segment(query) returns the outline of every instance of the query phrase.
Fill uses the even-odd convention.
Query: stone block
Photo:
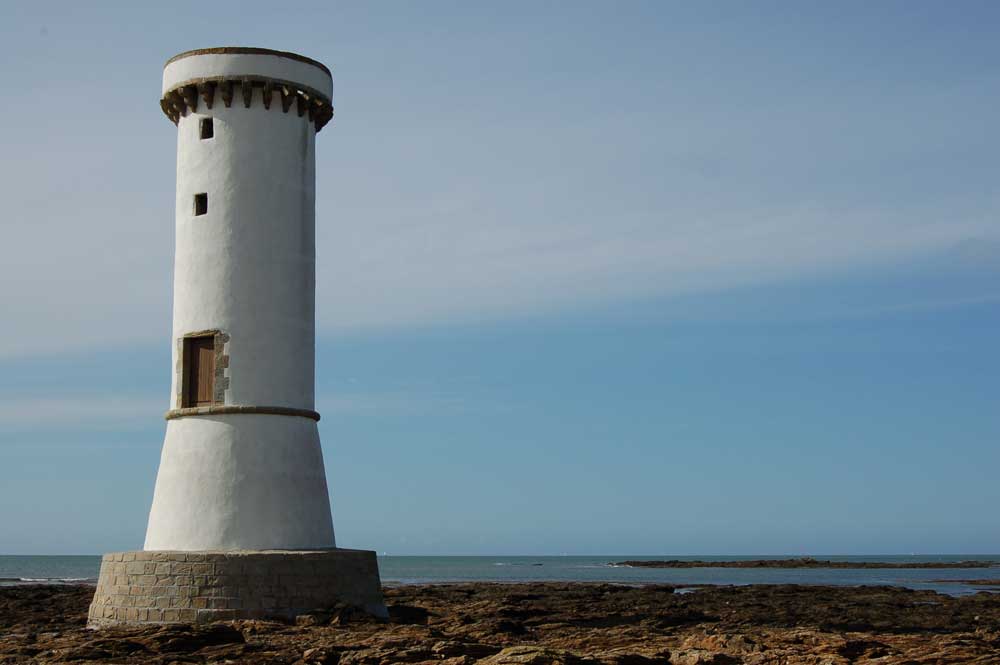
[[[243,563],[242,569],[244,575],[260,578],[268,573],[266,562],[258,560],[248,560]]]
[[[292,619],[297,614],[319,608],[345,604],[360,605],[385,616],[374,553],[346,550],[308,552],[224,553],[133,552],[134,561],[102,562],[100,577],[88,616],[90,626],[111,625],[117,622],[156,623],[181,621],[196,622],[265,617]]]
[[[196,563],[192,565],[192,574],[199,576],[208,576],[214,574],[214,564],[210,563]]]

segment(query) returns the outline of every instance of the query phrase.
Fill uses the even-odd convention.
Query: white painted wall
[[[144,549],[155,550],[319,549],[335,546],[323,459],[315,421],[305,418],[250,414],[230,414],[176,419],[168,422]]]
[[[194,331],[218,328],[230,334],[230,387],[225,403],[312,409],[314,405],[315,255],[315,129],[306,116],[299,117],[293,109],[283,114],[278,100],[265,110],[258,89],[250,109],[236,99],[229,109],[217,100],[211,110],[203,107],[178,121],[178,134],[173,339]],[[199,120],[205,117],[213,117],[214,139],[199,140]],[[208,213],[194,216],[194,194],[203,192],[208,194]],[[176,395],[176,374],[172,394]]]
[[[332,99],[332,78],[325,71],[311,64],[297,60],[279,57],[269,54],[231,54],[201,54],[184,57],[170,63],[164,68],[162,93],[165,93],[174,88],[187,82],[199,79],[223,76],[238,78],[242,76],[260,76],[301,83],[325,95],[328,99]]]
[[[239,89],[228,109],[217,93],[212,110],[200,102],[197,111],[179,119],[178,131],[173,332],[171,346],[176,368],[176,340],[190,332],[218,328],[229,334],[226,404],[314,409],[315,283],[315,129],[308,116],[298,117],[294,106],[285,114],[276,94],[269,110],[263,107],[261,89],[255,89],[251,108],[245,108]],[[306,418],[255,414],[188,417],[169,421],[147,532],[145,549],[199,550],[218,549],[298,549],[336,546],[316,422]],[[330,76],[315,66],[275,56],[255,54],[230,56],[195,55],[171,63],[164,71],[164,85],[185,77],[272,73],[316,87]],[[214,118],[214,138],[199,139],[199,120],[204,117]],[[208,193],[208,214],[194,216],[194,194]],[[178,375],[174,371],[170,408],[176,408]]]

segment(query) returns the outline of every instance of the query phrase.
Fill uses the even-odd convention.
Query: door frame
[[[208,405],[187,404],[187,389],[190,378],[187,374],[189,365],[187,356],[189,352],[190,344],[189,339],[213,337],[214,351],[214,362],[213,393],[211,405],[221,405],[226,404],[226,391],[229,387],[229,353],[228,344],[230,340],[230,336],[222,330],[214,329],[188,332],[177,338],[176,343],[175,373],[176,379],[174,401],[174,408],[178,409],[203,407]]]

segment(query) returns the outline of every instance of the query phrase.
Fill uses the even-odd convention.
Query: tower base
[[[291,619],[298,615],[342,605],[357,606],[376,616],[386,617],[376,557],[374,551],[343,549],[306,551],[280,550],[258,551],[139,551],[112,553],[103,556],[97,588],[89,611],[88,628],[125,624],[202,623],[223,620],[276,618]]]

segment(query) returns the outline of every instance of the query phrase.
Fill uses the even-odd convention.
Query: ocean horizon
[[[626,560],[736,561],[801,558],[802,554],[729,556],[721,555],[629,555],[464,556],[378,555],[381,582],[387,586],[400,585],[475,582],[517,583],[522,582],[600,582],[631,585],[668,584],[682,588],[709,585],[787,584],[856,586],[865,585],[889,585],[956,595],[966,595],[992,588],[968,584],[968,580],[1000,577],[1000,568],[866,569],[778,568],[643,568],[615,565]],[[101,561],[101,555],[0,555],[0,586],[40,584],[96,584]],[[813,558],[833,561],[907,563],[956,563],[964,561],[1000,561],[1000,554],[934,555],[831,555],[813,554]]]

